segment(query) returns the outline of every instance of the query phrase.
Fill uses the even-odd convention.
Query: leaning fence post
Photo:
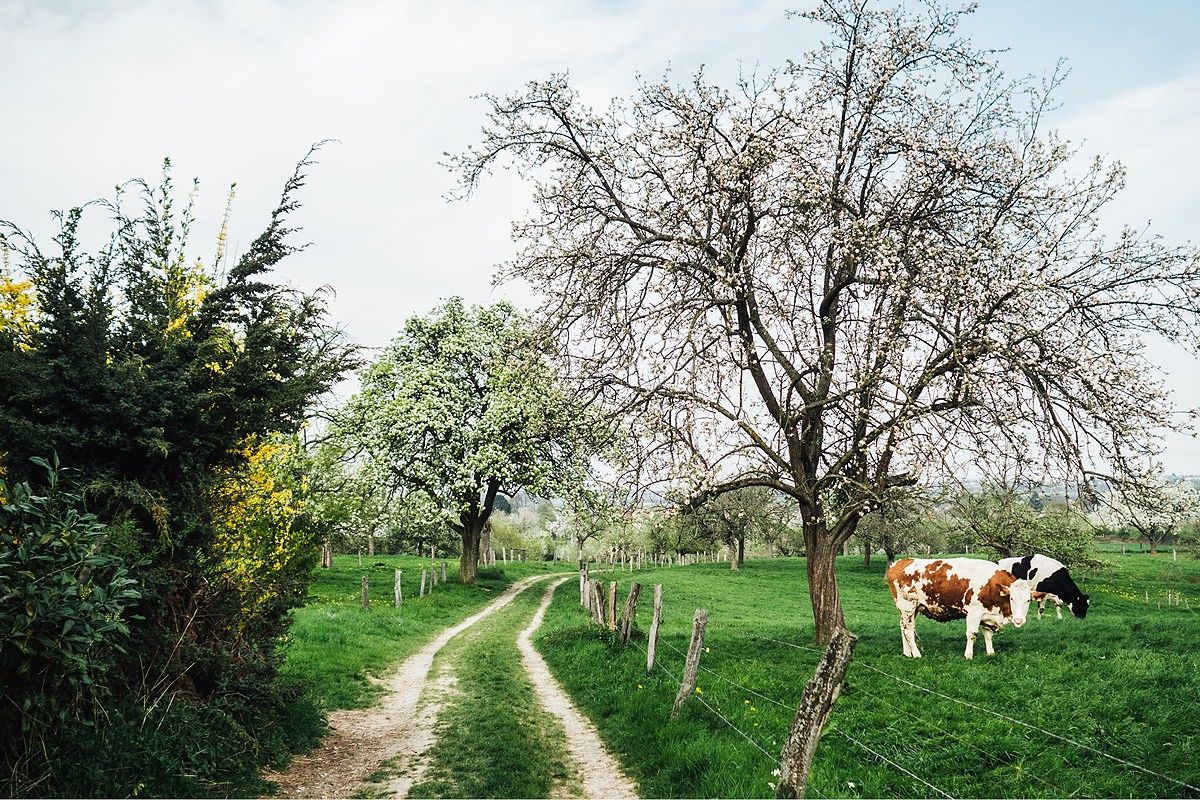
[[[421,571],[420,591],[419,596],[424,597],[426,593],[426,571],[423,567]]]
[[[695,689],[696,676],[699,664],[707,622],[707,613],[705,609],[697,609],[694,615],[692,636],[685,663],[684,675],[672,709],[672,716],[676,716],[685,700],[692,694]]]
[[[775,797],[784,798],[804,797],[809,771],[823,727],[839,695],[858,638],[844,628],[837,628],[811,680],[802,695],[790,733],[781,753],[780,775]]]
[[[620,632],[619,641],[623,644],[627,644],[631,636],[635,620],[637,603],[640,595],[641,585],[635,582],[631,584],[620,627]]]
[[[368,577],[364,574],[361,578],[361,603],[364,610],[368,608],[369,604],[369,600]]]
[[[607,623],[610,631],[616,631],[617,582],[613,581],[609,586],[607,604]]]
[[[656,584],[654,596],[653,615],[648,637],[647,648],[647,664],[646,669],[647,675],[651,673],[654,665],[662,610],[662,584]]]
[[[394,606],[399,609],[402,605],[403,600],[402,593],[402,585],[401,581],[402,575],[402,570],[396,568],[395,572],[394,591]]]

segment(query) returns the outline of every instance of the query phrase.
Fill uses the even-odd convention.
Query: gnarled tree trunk
[[[814,618],[816,639],[819,644],[827,644],[836,630],[846,627],[836,576],[836,557],[840,550],[840,543],[834,540],[821,524],[809,521],[805,527],[807,573],[810,597]]]

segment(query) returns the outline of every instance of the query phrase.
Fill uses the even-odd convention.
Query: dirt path
[[[609,753],[592,724],[579,712],[553,677],[545,661],[532,644],[532,637],[542,623],[556,589],[571,576],[556,581],[548,588],[540,606],[530,623],[519,635],[518,646],[521,652],[523,664],[544,707],[562,723],[566,736],[568,749],[583,780],[584,796],[591,798],[637,798],[637,791],[633,782],[624,775],[617,760]]]
[[[432,736],[427,713],[416,714],[435,655],[455,636],[508,604],[519,594],[533,584],[550,576],[530,576],[517,582],[481,611],[442,632],[438,637],[401,664],[397,670],[381,682],[387,693],[371,708],[333,712],[329,717],[330,731],[320,747],[309,755],[296,758],[285,772],[264,776],[279,785],[278,795],[285,797],[351,797],[385,761],[401,756],[416,759],[432,745]]]

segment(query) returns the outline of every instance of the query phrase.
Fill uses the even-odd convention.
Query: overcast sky
[[[335,286],[334,314],[364,346],[384,345],[405,318],[455,294],[477,303],[503,297],[523,302],[513,289],[491,287],[492,266],[510,255],[509,221],[527,208],[527,191],[509,175],[498,175],[466,204],[443,200],[453,181],[438,160],[476,140],[483,118],[479,92],[509,92],[528,80],[566,69],[592,105],[631,91],[637,74],[686,76],[701,65],[717,80],[780,65],[812,45],[819,31],[785,12],[809,7],[809,0],[650,0],[506,0],[502,2],[196,0],[192,2],[0,0],[0,216],[43,234],[50,230],[48,211],[110,194],[113,186],[130,177],[155,178],[164,155],[172,157],[177,185],[199,177],[203,194],[194,243],[209,253],[229,183],[238,182],[230,244],[244,247],[261,229],[284,180],[312,141],[338,138],[319,155],[296,218],[312,248],[284,263],[284,278],[302,289]],[[1129,188],[1114,207],[1114,219],[1145,224],[1174,240],[1192,239],[1200,200],[1200,1],[985,0],[965,28],[979,46],[1009,49],[1000,59],[1012,74],[1047,73],[1062,57],[1072,69],[1051,122],[1090,151],[1118,158],[1129,167]],[[1180,406],[1200,408],[1200,384],[1194,361],[1159,346]],[[1170,471],[1200,474],[1200,442],[1172,437],[1164,461]]]

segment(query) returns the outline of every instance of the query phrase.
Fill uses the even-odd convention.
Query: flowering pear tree
[[[827,29],[824,45],[780,71],[722,88],[697,75],[685,85],[643,81],[636,93],[598,112],[585,106],[564,75],[532,83],[509,97],[492,96],[480,144],[450,159],[466,194],[496,165],[513,164],[533,187],[532,211],[513,225],[519,250],[501,276],[523,280],[546,300],[539,316],[568,349],[570,376],[584,392],[627,417],[642,445],[635,478],[669,482],[700,504],[706,497],[746,486],[768,486],[793,498],[802,519],[817,640],[826,641],[844,622],[834,567],[836,554],[883,493],[919,482],[919,465],[936,464],[947,454],[1019,453],[1045,469],[1116,472],[1148,450],[1154,429],[1170,426],[1169,402],[1139,342],[1147,331],[1195,345],[1200,274],[1195,253],[1132,229],[1102,236],[1099,216],[1125,181],[1121,166],[1099,160],[1079,164],[1074,148],[1043,126],[1057,76],[1043,83],[1008,79],[989,56],[955,33],[963,11],[876,9],[857,0],[828,0],[804,18]]]
[[[419,492],[430,500],[462,540],[460,581],[474,583],[481,536],[501,491],[511,497],[520,489],[542,496],[570,490],[582,480],[589,455],[588,442],[598,429],[589,425],[587,412],[558,389],[545,352],[527,334],[527,322],[507,303],[467,308],[460,299],[452,299],[429,315],[410,318],[399,335],[363,373],[361,390],[349,401],[336,424],[336,435],[398,490]]]

